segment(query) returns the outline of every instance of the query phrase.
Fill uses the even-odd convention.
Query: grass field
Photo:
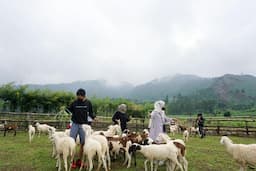
[[[35,137],[31,144],[29,144],[28,139],[27,133],[23,132],[18,132],[16,137],[13,137],[10,132],[5,138],[1,131],[0,142],[0,171],[56,171],[55,164],[55,160],[51,156],[51,151],[52,147],[46,135],[40,137]],[[187,145],[187,159],[189,163],[189,171],[232,171],[239,170],[238,166],[230,157],[227,153],[223,146],[219,144],[220,137],[216,136],[208,136],[203,139],[196,137],[191,137]],[[112,163],[112,171],[133,171],[135,170],[140,171],[144,171],[143,164],[144,159],[140,155],[137,160],[138,165],[136,168],[133,166],[129,169],[124,168],[121,163],[122,163],[121,159]],[[254,138],[230,137],[236,143],[256,143],[256,139]],[[163,171],[166,169],[164,167],[160,167],[159,171]],[[181,136],[177,136],[178,138]]]

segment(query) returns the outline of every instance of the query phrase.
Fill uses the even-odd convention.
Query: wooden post
[[[245,126],[246,130],[246,134],[249,135],[249,134],[248,121],[245,121],[246,128]]]
[[[216,129],[218,136],[220,133],[220,124],[218,120],[217,123],[217,131]]]
[[[136,120],[136,133],[138,130],[138,124],[137,126],[138,122],[137,123],[138,120],[136,118],[135,122]]]

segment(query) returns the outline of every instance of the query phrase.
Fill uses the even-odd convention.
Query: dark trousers
[[[205,134],[204,130],[203,125],[198,125],[199,129],[200,136],[202,139],[205,135]]]

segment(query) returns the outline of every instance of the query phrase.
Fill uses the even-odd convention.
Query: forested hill
[[[214,100],[220,103],[225,103],[246,104],[253,103],[256,99],[256,77],[249,75],[235,75],[227,74],[220,77],[210,78],[204,78],[192,75],[179,75],[181,74],[170,77],[166,77],[158,79],[153,80],[144,84],[134,86],[128,83],[123,83],[117,86],[110,85],[105,81],[100,80],[88,81],[82,81],[70,83],[62,84],[34,85],[29,85],[29,88],[34,89],[39,89],[62,90],[75,92],[77,88],[83,87],[87,90],[89,96],[106,97],[116,98],[119,97],[142,101],[153,101],[159,99],[166,99],[167,97],[171,101],[176,99],[179,97],[185,97],[195,99]]]

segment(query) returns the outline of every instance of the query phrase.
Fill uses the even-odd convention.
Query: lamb
[[[30,144],[35,134],[35,127],[34,127],[31,125],[29,125],[28,127],[29,131],[28,129],[29,139]]]
[[[70,155],[70,163],[69,170],[72,170],[71,169],[71,164],[74,158],[75,152],[76,144],[73,138],[72,138],[68,136],[61,137],[55,136],[53,134],[54,140],[54,141],[56,152],[56,159],[57,157],[56,167],[58,167],[58,171],[62,170],[61,169],[61,154],[63,158],[65,171],[67,171],[68,169],[67,159]]]
[[[6,136],[6,132],[13,130],[14,132],[14,136],[16,136],[16,129],[18,128],[16,124],[12,123],[12,124],[7,123],[7,121],[4,121],[4,136]]]
[[[37,122],[35,125],[37,129],[38,133],[38,137],[40,137],[40,134],[43,133],[48,133],[49,131],[49,129],[55,129],[55,128],[50,126],[46,124],[41,124]]]
[[[244,171],[246,170],[246,166],[251,166],[255,167],[256,165],[256,144],[247,144],[249,145],[243,144],[234,144],[231,139],[230,139],[226,136],[222,136],[220,142],[220,143],[224,145],[227,151],[235,160],[240,166],[240,171]]]
[[[172,136],[176,135],[174,134],[178,132],[178,126],[176,125],[170,125],[170,132],[172,135]]]
[[[183,133],[183,138],[184,142],[187,142],[189,137],[189,131],[187,130],[186,129]]]
[[[120,141],[109,141],[109,147],[110,155],[113,156],[114,159],[117,159],[117,154],[118,156],[121,148],[122,148],[122,144],[120,144]]]
[[[164,160],[162,161],[168,160],[166,164],[167,164],[167,170],[170,170],[168,171],[175,169],[171,166],[179,165],[177,166],[182,170],[180,171],[184,171],[182,166],[179,162],[178,159],[178,155],[179,151],[178,150],[174,145],[175,144],[161,144],[159,145],[153,144],[145,146],[137,144],[133,144],[129,149],[130,152],[134,152],[138,151],[143,154],[146,159],[144,162],[145,171],[149,170],[148,169],[147,166],[147,162],[150,161],[151,165],[151,171],[153,171],[153,168],[154,160]],[[156,171],[157,169],[157,165],[155,169]],[[175,165],[172,165],[172,161],[173,163]]]
[[[196,136],[196,134],[201,134],[199,132],[199,128],[196,128],[192,126],[192,127],[189,128],[189,134],[191,135],[195,134],[193,135]]]

